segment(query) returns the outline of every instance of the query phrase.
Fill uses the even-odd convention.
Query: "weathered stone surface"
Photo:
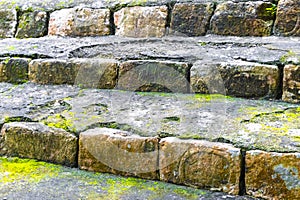
[[[246,177],[245,175],[247,194],[252,195],[256,197],[262,197],[268,199],[295,199],[299,198],[300,194],[300,177],[299,173],[300,167],[300,153],[277,153],[273,152],[253,151],[248,151],[246,155]]]
[[[21,58],[5,58],[1,59],[0,57],[0,82],[7,82],[16,83],[20,83],[28,81],[28,67],[30,60],[31,59]]]
[[[267,36],[271,34],[272,26],[275,14],[272,10],[273,6],[272,3],[260,1],[235,2],[227,1],[218,5],[211,20],[211,29],[212,33],[217,34],[225,35],[246,36]]]
[[[29,63],[29,80],[36,83],[45,84],[74,84],[76,76],[80,67],[79,65],[73,65],[70,61],[66,60],[50,59],[36,59],[38,60],[34,60]]]
[[[80,134],[79,145],[79,167],[82,169],[99,172],[106,172],[131,176],[135,176],[150,179],[158,179],[157,165],[158,157],[158,138],[150,137],[141,137],[137,135],[133,135],[127,132],[114,129],[100,128],[88,130]]]
[[[110,34],[110,11],[107,9],[95,9],[76,7],[78,8],[64,9],[51,13],[49,23],[49,29],[48,31],[49,35],[73,36],[94,36],[96,35],[101,36]]]
[[[177,34],[191,36],[196,36],[205,35],[209,27],[209,21],[214,10],[214,4],[212,3],[183,3],[181,4],[175,4],[174,8],[172,12],[171,27],[170,27],[172,35],[173,34]]]
[[[1,9],[0,12],[0,38],[9,38],[14,37],[15,33],[16,26],[17,22],[17,13],[15,9]]]
[[[168,10],[166,6],[162,6],[146,7],[134,6],[136,7],[130,7],[122,8],[121,10],[114,13],[114,21],[116,28],[116,35],[126,36],[133,37],[161,37],[165,35]]]
[[[287,102],[295,103],[299,103],[300,101],[300,65],[286,65],[284,68],[283,90],[283,94],[282,99]]]
[[[124,62],[120,64],[120,69],[117,88],[122,89],[133,91],[162,91],[166,92],[170,91],[176,93],[176,92],[187,93],[189,90],[188,75],[190,67],[187,63],[180,62],[160,61],[144,61],[136,60],[134,61],[130,61]]]
[[[255,97],[276,98],[278,94],[279,90],[279,84],[280,80],[279,70],[277,66],[273,65],[264,65],[260,64],[241,61],[237,61],[218,63],[203,63],[200,61],[195,63],[191,69],[191,84],[194,92],[206,93],[207,94],[211,93],[215,93],[231,95],[241,97]]]
[[[300,36],[300,1],[296,0],[280,0],[278,4],[276,17],[275,26],[275,34],[276,34],[284,36]]]
[[[36,159],[61,164],[68,166],[76,166],[77,162],[76,158],[77,152],[77,137],[61,129],[50,128],[46,126],[38,123],[11,122],[13,123],[6,123],[3,127],[1,131],[1,135],[3,138],[1,146],[2,146],[1,153],[8,156],[17,156],[19,157]]]
[[[241,157],[239,149],[233,147],[232,145],[219,143],[213,143],[205,141],[185,140],[181,140],[174,138],[165,138],[160,141],[159,162],[161,180],[178,184],[182,184],[204,188],[213,188],[222,191],[234,194],[237,194],[239,190],[240,164]]]
[[[17,30],[16,34],[16,38],[29,38],[34,37],[32,38],[41,37],[47,35],[48,25],[48,17],[46,12],[44,11],[34,11],[32,12],[26,12],[24,13],[19,17],[19,21]]]

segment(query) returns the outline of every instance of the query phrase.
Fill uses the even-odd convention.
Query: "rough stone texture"
[[[237,2],[227,1],[218,5],[211,20],[211,29],[212,33],[217,34],[225,35],[246,36],[267,36],[271,34],[272,26],[274,18],[275,13],[267,9],[272,9],[272,3],[267,2],[259,1]]]
[[[0,82],[20,83],[28,81],[28,67],[30,60],[31,59],[21,58],[11,58],[7,57],[9,58],[5,58],[1,59],[0,57]]]
[[[282,97],[283,101],[294,103],[299,103],[300,101],[300,65],[287,65],[284,67],[284,71],[283,90],[283,95]]]
[[[77,148],[77,137],[61,129],[50,128],[46,126],[38,123],[11,122],[13,123],[6,123],[1,130],[1,134],[4,139],[3,140],[1,146],[2,146],[1,153],[7,156],[16,156],[26,158],[39,159],[37,160],[47,161],[68,166],[76,166],[77,161],[76,157],[78,149]]]
[[[275,34],[285,36],[300,36],[300,1],[296,0],[280,0],[278,4],[276,17],[275,26]]]
[[[78,8],[64,9],[51,13],[50,17],[48,35],[74,36],[94,36],[96,35],[101,36],[110,34],[110,11],[107,9],[95,9],[76,7]]]
[[[205,35],[209,26],[209,21],[213,13],[214,9],[214,4],[212,3],[201,3],[197,4],[193,3],[185,3],[183,4],[175,4],[172,13],[171,25],[170,29],[172,34],[176,34],[191,36],[196,36]]]
[[[178,184],[182,184],[204,188],[214,188],[218,190],[234,194],[237,194],[239,190],[240,164],[241,157],[239,149],[235,148],[231,145],[218,143],[212,143],[205,141],[185,140],[181,140],[174,138],[167,138],[160,141],[160,150],[159,161],[161,180]]]
[[[51,59],[36,59],[38,60],[34,60],[29,63],[29,80],[36,83],[45,84],[74,84],[76,77],[77,74],[80,67],[79,65],[74,65],[69,61],[65,60]]]
[[[114,129],[100,128],[91,129],[80,134],[79,145],[79,167],[82,169],[98,172],[106,172],[130,176],[133,176],[150,179],[158,179],[157,165],[158,157],[158,138],[150,137],[148,138],[130,134],[129,132],[122,131]]]
[[[34,11],[32,12],[26,12],[22,14],[19,18],[19,22],[16,35],[15,37],[18,38],[29,38],[33,37],[34,38],[41,37],[47,35],[48,25],[48,20],[47,13],[43,11]]]
[[[300,177],[299,173],[300,167],[300,153],[280,153],[257,151],[248,151],[246,155],[246,184],[247,194],[252,195],[256,197],[262,197],[268,199],[295,199],[299,198],[300,194]]]
[[[165,35],[168,10],[166,6],[162,6],[146,7],[134,6],[136,7],[129,7],[123,8],[115,13],[114,14],[114,21],[116,28],[116,35],[126,36],[133,37],[161,37]]]
[[[280,79],[278,66],[272,65],[264,65],[260,64],[241,61],[236,61],[219,63],[204,63],[200,62],[194,64],[191,70],[191,84],[194,92],[207,93],[205,94],[213,93],[217,93],[231,95],[241,97],[256,97],[275,98],[278,94],[278,87]]]
[[[14,37],[17,21],[17,13],[15,9],[0,9],[0,38],[9,38]]]
[[[143,61],[138,60],[134,61],[130,61],[124,62],[120,64],[120,69],[117,88],[122,89],[133,91],[154,91],[175,92],[187,93],[189,90],[188,75],[190,67],[187,63],[178,62],[162,61]]]

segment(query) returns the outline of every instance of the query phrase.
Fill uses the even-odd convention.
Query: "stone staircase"
[[[32,158],[87,170],[162,181],[225,192],[236,195],[247,195],[268,199],[298,199],[300,195],[299,163],[300,113],[300,25],[299,1],[293,0],[267,1],[167,1],[98,1],[4,1],[0,2],[0,57],[0,155]]]

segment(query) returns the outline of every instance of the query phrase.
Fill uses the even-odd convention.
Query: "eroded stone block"
[[[166,27],[167,20],[168,10],[166,6],[162,6],[146,7],[134,6],[136,7],[129,7],[123,8],[119,11],[114,14],[114,21],[116,28],[116,35],[126,36],[133,37],[161,37],[165,35]]]
[[[3,9],[1,10],[0,11],[0,38],[10,38],[14,37],[16,29],[17,21],[17,11],[14,9]]]
[[[274,18],[275,12],[271,9],[274,9],[272,3],[260,1],[234,2],[227,1],[218,5],[213,16],[211,20],[211,27],[212,33],[217,34],[223,35],[246,36],[267,36],[271,34],[272,26]]]
[[[1,149],[0,153],[9,156],[15,156],[19,157],[35,159],[51,162],[68,166],[76,166],[77,162],[76,158],[77,152],[77,138],[76,136],[61,129],[51,128],[39,123],[14,122],[12,123],[5,123],[1,131],[2,140],[0,145]]]
[[[193,92],[210,94],[208,93],[217,93],[230,95],[240,97],[256,97],[275,98],[278,92],[279,78],[279,70],[277,66],[273,65],[266,65],[255,63],[246,62],[240,61],[233,61],[231,62],[224,62],[213,64],[204,64],[200,62],[195,63],[191,69],[191,83]]]
[[[284,71],[283,90],[283,94],[282,99],[285,101],[293,103],[299,103],[300,101],[300,65],[287,65],[284,67]]]
[[[159,156],[160,178],[163,181],[199,187],[200,188],[211,188],[226,192],[233,194],[237,194],[239,190],[240,164],[241,157],[240,150],[228,144],[216,143],[212,143],[207,141],[193,140],[181,140],[174,138],[165,138],[160,141],[160,152]]]
[[[28,68],[30,60],[31,59],[21,58],[2,58],[4,59],[0,59],[0,82],[20,83],[28,81]]]
[[[297,199],[300,195],[300,177],[299,173],[300,169],[300,153],[283,153],[267,152],[255,150],[256,151],[248,151],[246,155],[246,189],[247,194],[252,195],[256,197],[262,197],[268,199]]]
[[[17,38],[34,38],[41,37],[47,35],[48,23],[48,17],[46,12],[42,11],[36,11],[32,12],[26,12],[21,15],[19,19],[19,22],[16,35]]]
[[[118,81],[117,88],[126,90],[135,91],[150,91],[157,92],[155,91],[172,92],[178,92],[185,93],[189,91],[188,73],[190,68],[188,64],[181,62],[159,61],[136,60],[134,61],[130,61],[124,62],[120,64],[120,68]]]
[[[300,1],[298,0],[280,0],[278,3],[276,18],[275,25],[275,34],[286,36],[300,36]]]
[[[127,132],[114,129],[102,128],[97,128],[88,130],[80,134],[79,145],[79,167],[86,170],[98,172],[105,172],[129,176],[135,176],[150,179],[158,179],[157,163],[158,161],[158,139],[153,137],[141,137]]]
[[[209,25],[209,21],[214,10],[214,4],[212,3],[182,3],[180,4],[175,4],[174,8],[172,12],[171,27],[170,26],[172,35],[173,34],[177,34],[191,36],[196,36],[205,35],[207,31]]]
[[[110,11],[107,9],[96,9],[86,8],[76,7],[78,8],[65,9],[59,10],[51,13],[49,23],[49,35],[73,36],[93,36],[98,35],[96,36],[110,35]]]

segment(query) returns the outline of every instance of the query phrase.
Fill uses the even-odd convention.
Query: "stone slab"
[[[0,28],[1,26],[0,33],[0,38],[10,38],[14,37],[16,29],[17,21],[17,11],[14,9],[10,9],[4,8],[6,9],[0,9]]]
[[[96,129],[91,129],[81,133],[79,141],[79,167],[86,170],[98,172],[107,172],[115,174],[119,174],[129,176],[133,176],[150,179],[158,179],[158,168],[157,164],[158,160],[158,138],[150,137],[148,138],[130,134],[129,132],[122,131],[114,129],[102,128],[98,128]]]
[[[253,151],[248,151],[246,154],[246,174],[245,178],[246,182],[247,194],[257,197],[269,199],[297,199],[300,195],[300,177],[299,173],[300,167],[299,161],[300,157],[300,153],[277,153],[273,152]]]
[[[223,191],[228,193],[237,194],[239,193],[240,166],[241,158],[240,149],[236,148],[229,144],[213,143],[205,141],[189,140],[181,140],[174,138],[165,138],[160,141],[159,154],[160,177],[163,181],[203,188],[212,188],[215,190]]]
[[[299,103],[300,101],[300,65],[287,65],[284,67],[284,71],[283,90],[283,94],[282,99],[285,101],[293,103]]]
[[[32,59],[22,58],[11,58],[7,57],[7,58],[0,59],[0,81],[3,82],[18,83],[22,83],[28,81],[28,71],[29,63],[31,60]]]
[[[77,137],[61,129],[49,128],[49,127],[39,123],[14,122],[10,123],[7,123],[2,127],[1,134],[2,139],[1,144],[1,154],[8,156],[16,156],[24,158],[28,158],[51,162],[64,165],[73,167],[77,165]]]
[[[162,6],[144,7],[137,6],[133,7],[129,7],[123,8],[121,10],[114,13],[114,21],[116,29],[116,35],[132,37],[160,37],[165,36],[168,11],[168,9],[166,6]]]

